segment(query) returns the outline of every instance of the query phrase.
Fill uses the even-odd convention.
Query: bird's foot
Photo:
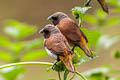
[[[58,61],[55,61],[52,66],[51,68],[54,70],[54,65],[55,67]]]
[[[74,54],[74,50],[76,46],[75,44],[72,49],[71,49]]]

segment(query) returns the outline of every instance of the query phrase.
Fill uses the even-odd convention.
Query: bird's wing
[[[66,37],[69,41],[75,42],[79,42],[81,39],[81,35],[86,41],[87,43],[88,41],[86,37],[82,31],[81,31],[79,27],[72,19],[68,18],[61,20],[60,24],[57,25],[58,27],[61,31]]]
[[[67,51],[71,51],[70,47],[66,39],[61,33],[59,33],[51,35],[51,37],[47,39],[46,38],[45,45],[46,47],[47,45],[47,48],[53,52],[55,54],[60,55],[64,55],[64,50],[67,49]]]

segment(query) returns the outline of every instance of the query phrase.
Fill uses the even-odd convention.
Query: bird
[[[75,71],[72,61],[72,54],[73,54],[71,50],[71,46],[70,48],[69,44],[67,40],[57,27],[51,24],[49,24],[47,25],[39,31],[41,32],[39,33],[43,33],[45,39],[44,40],[44,47],[48,54],[49,55],[54,58],[58,61],[64,62],[63,63],[67,69],[69,71],[73,73],[75,72]]]
[[[109,11],[108,7],[106,3],[106,0],[97,0],[101,6],[104,12],[105,11],[107,13],[109,13]],[[91,1],[92,0],[87,0],[85,4],[85,6],[89,6],[89,5]]]
[[[88,40],[84,33],[82,32],[77,24],[78,23],[74,23],[76,22],[69,17],[68,16],[68,15],[62,12],[56,12],[54,13],[47,18],[49,20],[56,26],[57,26],[64,36],[65,36],[69,43],[72,43],[74,45],[72,49],[73,53],[74,52],[74,48],[77,46],[82,49],[87,56],[93,58],[92,52],[91,51],[88,47]]]

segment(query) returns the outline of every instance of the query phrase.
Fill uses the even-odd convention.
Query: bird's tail
[[[66,55],[62,56],[59,56],[60,61],[62,61],[68,70],[69,71],[74,73],[75,71],[74,67],[72,63],[72,54],[70,53],[66,50],[64,50],[64,54]]]
[[[108,7],[105,1],[106,0],[98,0],[98,1],[100,4],[103,10],[107,13],[109,13]]]
[[[88,47],[88,46],[87,42],[83,39],[82,39],[79,44],[79,47],[84,51],[87,56],[93,58],[92,52],[91,51]]]

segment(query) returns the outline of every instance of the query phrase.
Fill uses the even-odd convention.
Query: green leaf
[[[11,57],[12,56],[8,53],[3,51],[0,51],[0,59],[1,59],[5,60],[10,61]]]
[[[66,68],[62,62],[60,61],[56,63],[57,64],[53,66],[53,70],[57,71],[58,73],[58,71],[61,72],[66,70]]]
[[[73,16],[77,19],[81,18],[81,20],[84,14],[85,14],[87,10],[91,8],[92,7],[82,7],[84,8],[80,7],[74,7],[76,8],[72,8],[72,12]]]
[[[97,74],[92,74],[89,78],[88,76],[89,80],[106,80],[104,78],[104,74],[100,73],[95,73]]]
[[[75,53],[72,59],[73,64],[75,64],[75,66],[81,65],[83,63],[90,61],[91,59],[87,57],[83,51],[78,47],[75,47],[74,52]]]
[[[38,59],[38,58],[47,56],[47,54],[45,50],[41,49],[42,50],[36,50],[25,53],[22,58],[23,61],[29,60]]]
[[[120,59],[120,51],[118,50],[114,50],[112,53],[112,57],[117,58],[115,59]]]
[[[106,0],[108,4],[109,3],[111,5],[113,5],[119,7],[120,7],[120,0]]]
[[[37,30],[35,26],[26,24],[25,23],[21,23],[17,21],[13,20],[8,20],[4,22],[6,23],[5,26],[6,24],[5,30],[4,28],[5,33],[9,35],[15,39],[18,39],[16,40],[24,38],[31,35],[37,31],[35,30]]]
[[[97,9],[95,13],[98,18],[100,19],[104,19],[108,16],[107,15],[102,9]]]
[[[38,39],[40,38],[29,41],[25,41],[24,43],[24,47],[23,45],[24,50],[28,50],[42,46],[43,46],[43,44],[44,40],[42,39]]]
[[[106,26],[114,26],[115,24],[119,24],[120,22],[120,17],[117,17],[116,16],[109,18],[106,22]]]
[[[2,36],[0,36],[0,40],[1,40],[0,42],[0,46],[9,50],[13,52],[17,53],[23,48],[23,44],[25,43],[21,42],[11,42],[6,38]]]
[[[95,30],[91,30],[89,31],[85,28],[84,27],[80,27],[80,28],[86,36],[88,40],[88,43],[94,45],[96,45],[97,44],[99,39],[101,35],[100,31]]]
[[[10,67],[2,69],[0,71],[3,77],[7,80],[16,80],[22,77],[22,74],[25,70],[23,67],[19,66],[15,67]]]
[[[111,9],[111,12],[119,13],[120,11],[120,7],[116,8]]]
[[[104,48],[108,49],[109,48],[114,44],[118,42],[119,40],[120,42],[120,36],[116,36],[112,38],[111,39],[109,35],[105,35],[101,36],[101,37],[98,42],[99,47],[100,46],[104,46]]]
[[[15,53],[19,53],[23,48],[24,43],[22,42],[15,42],[17,43],[12,43],[8,46],[7,47],[7,48]]]
[[[110,80],[120,80],[120,76],[118,77],[117,77],[113,79]]]
[[[97,22],[96,16],[95,18],[93,15],[86,14],[84,17],[84,21],[85,21],[92,24],[96,24]]]
[[[89,70],[83,73],[83,75],[87,76],[87,77],[92,75],[93,74],[100,73],[104,73],[105,74],[111,72],[113,70],[111,68],[107,66],[108,67],[100,67]]]
[[[52,70],[52,67],[49,67],[44,70],[47,72],[48,72]]]
[[[5,80],[5,78],[4,77],[0,75],[0,80]]]
[[[5,39],[2,40],[2,38],[0,44],[2,45],[9,50],[14,51],[12,52],[18,53],[22,50],[27,51],[28,50],[29,52],[30,49],[39,48],[40,46],[44,46],[43,45],[44,40],[42,39],[37,38],[37,39],[32,40],[28,41],[14,42],[15,43],[11,42],[10,43],[7,39],[6,44],[5,41],[6,37]]]
[[[9,39],[3,36],[0,36],[0,46],[5,47],[9,45],[10,45],[10,41],[8,40]]]

